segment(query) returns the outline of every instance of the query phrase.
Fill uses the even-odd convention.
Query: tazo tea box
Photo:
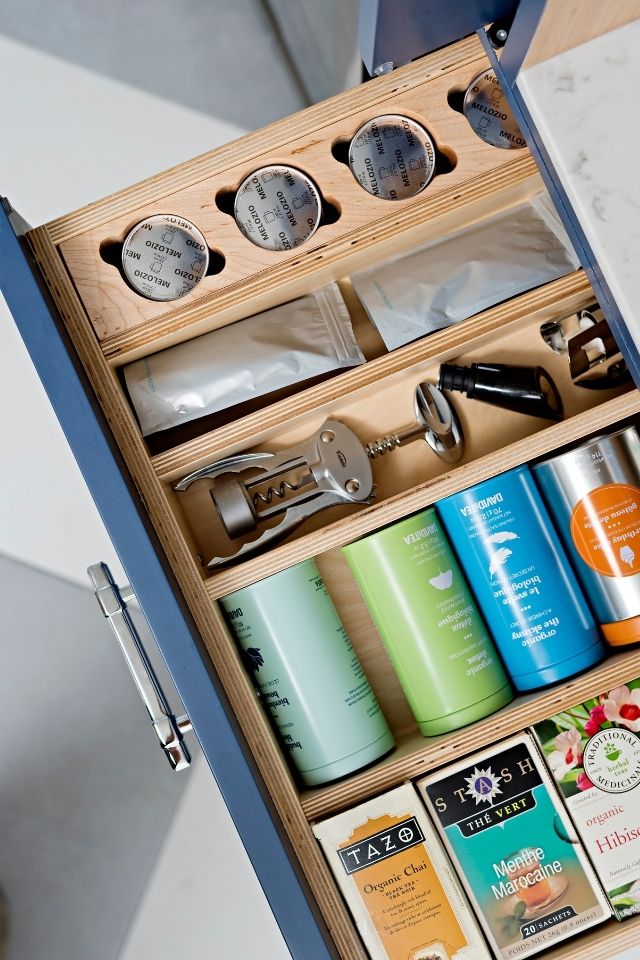
[[[589,700],[536,725],[534,732],[576,827],[608,896],[616,916],[620,920],[640,912],[640,678]]]
[[[491,960],[477,924],[435,831],[411,785],[404,785],[314,826],[314,830],[355,920],[372,960]]]
[[[532,739],[523,733],[421,780],[418,787],[437,823],[497,957],[508,959],[528,956],[607,919],[611,913],[585,855],[575,837]]]

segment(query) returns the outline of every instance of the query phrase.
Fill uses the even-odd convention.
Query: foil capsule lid
[[[486,69],[473,80],[466,91],[463,102],[463,112],[474,132],[483,140],[492,146],[507,149],[521,149],[527,145],[493,69]]]
[[[236,194],[234,205],[234,217],[242,233],[255,244],[269,250],[289,250],[305,242],[314,234],[320,223],[322,208],[319,190],[310,178],[295,168],[281,164],[274,164],[255,171],[242,182]]]
[[[400,200],[414,196],[424,190],[432,178],[435,170],[435,149],[433,141],[424,127],[408,117],[390,114],[377,117],[368,121],[359,128],[353,137],[349,149],[349,166],[354,176],[365,190],[372,195],[387,200]]]
[[[209,262],[209,250],[203,234],[190,222],[178,216],[170,215],[156,215],[144,219],[134,226],[125,239],[122,250],[122,265],[125,276],[132,288],[147,299],[159,301],[168,301],[181,298],[193,290],[206,274]]]

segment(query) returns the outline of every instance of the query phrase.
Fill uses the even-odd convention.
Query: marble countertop
[[[640,351],[640,115],[639,106],[640,68],[640,21],[636,21],[533,66],[520,73],[517,84],[553,165],[638,350]]]

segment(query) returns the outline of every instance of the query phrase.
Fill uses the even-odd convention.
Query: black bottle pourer
[[[438,385],[440,389],[466,393],[467,397],[527,415],[558,421],[562,420],[563,414],[562,400],[555,384],[547,372],[541,367],[514,366],[504,364],[474,363],[467,367],[445,364],[440,367]]]

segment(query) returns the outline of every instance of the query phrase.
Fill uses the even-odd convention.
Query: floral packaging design
[[[417,784],[421,795],[434,818],[490,944],[499,960],[528,957],[609,918],[611,910],[561,803],[532,738],[526,734],[519,734],[425,777]]]
[[[640,678],[588,700],[537,724],[534,732],[571,816],[609,898],[617,918],[621,920],[640,912]]]
[[[372,960],[491,960],[477,923],[436,832],[411,784],[405,784],[313,826],[313,830],[320,843]]]

